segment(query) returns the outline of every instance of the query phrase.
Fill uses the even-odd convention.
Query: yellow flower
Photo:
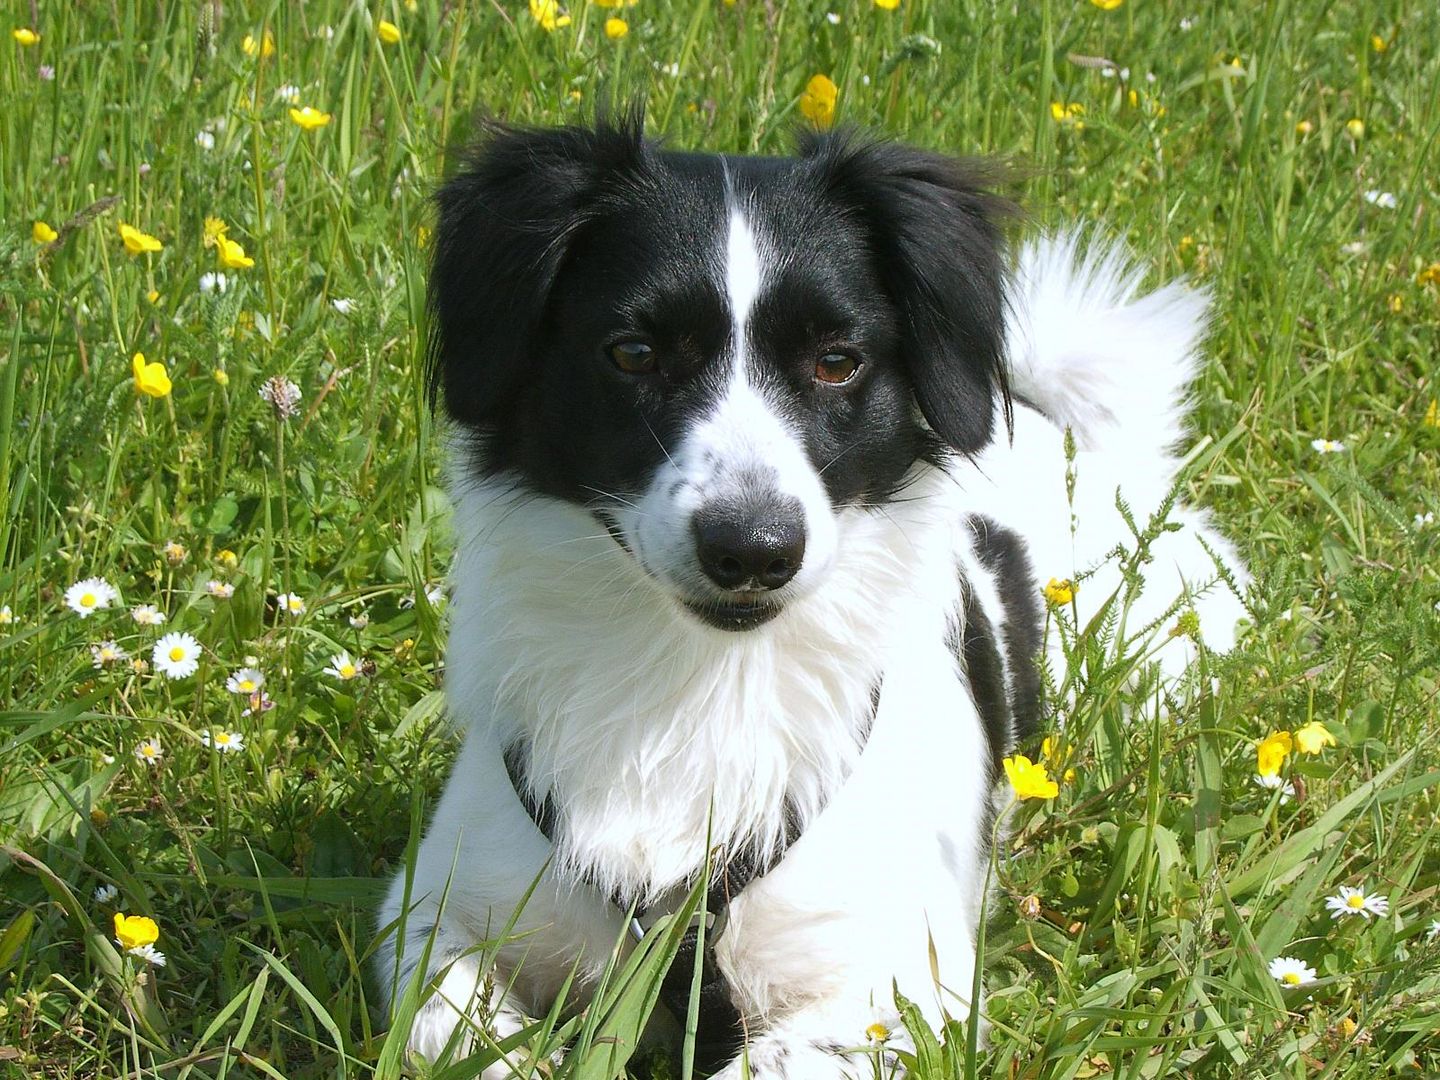
[[[1396,292],[1395,294],[1390,294],[1387,298],[1387,306],[1390,312],[1397,314],[1402,312],[1404,307],[1404,297]]]
[[[1358,141],[1364,137],[1365,133],[1365,124],[1360,118],[1353,118],[1345,124],[1345,130],[1352,140]]]
[[[1033,763],[1024,755],[1017,754],[1004,758],[1002,763],[1015,795],[1022,800],[1031,798],[1052,799],[1058,794],[1058,785],[1049,777],[1046,767],[1042,764]]]
[[[1388,50],[1389,44],[1385,39],[1378,35],[1371,35],[1370,42],[1372,49],[1377,53],[1383,53]]]
[[[234,570],[238,564],[238,558],[234,552],[229,549],[221,549],[215,556],[216,562],[227,569]]]
[[[115,939],[125,950],[140,948],[157,942],[159,935],[159,929],[156,921],[144,916],[131,916],[117,912],[114,916]]]
[[[242,42],[242,49],[245,55],[253,57],[258,55],[265,59],[275,54],[275,46],[272,34],[267,29],[263,35],[262,40],[258,41],[251,35],[246,35]]]
[[[1313,131],[1313,123],[1307,119],[1298,122],[1295,129],[1297,133],[1303,136],[1308,135]]]
[[[146,294],[147,303],[148,302],[153,305],[157,303],[160,297],[158,290],[151,289]]]
[[[12,37],[17,43],[23,47],[30,47],[35,45],[41,40],[41,36],[31,28],[17,28],[12,31]]]
[[[1436,283],[1440,283],[1440,262],[1434,262],[1425,267],[1417,274],[1416,283],[1422,285]]]
[[[834,82],[823,74],[816,74],[808,82],[799,99],[799,106],[801,113],[819,128],[827,128],[833,123],[838,97],[838,88]]]
[[[1052,578],[1043,590],[1046,601],[1055,607],[1070,605],[1078,591],[1078,585],[1069,579],[1062,579]]]
[[[228,386],[230,378],[227,372],[223,369],[217,368],[211,373],[214,380],[219,386],[224,387]]]
[[[48,244],[58,239],[58,234],[49,224],[42,220],[36,220],[32,226],[32,239],[37,244]]]
[[[570,25],[571,17],[567,14],[563,13],[557,0],[529,0],[529,9],[532,16],[546,32],[550,32]]]
[[[204,219],[202,245],[207,248],[215,246],[226,236],[229,227],[224,220],[212,216],[208,216]]]
[[[331,119],[331,114],[317,110],[307,105],[300,109],[290,108],[289,113],[291,120],[307,132],[327,125]]]
[[[120,223],[118,229],[126,250],[133,256],[148,252],[157,252],[163,249],[163,244],[155,237],[145,233],[126,223]]]
[[[1104,11],[1112,11],[1121,6],[1124,0],[1091,0],[1091,3],[1096,7]]]
[[[635,6],[640,0],[593,0],[596,7],[615,9]]]
[[[393,45],[398,43],[401,39],[401,32],[395,24],[385,20],[380,20],[377,25],[377,36],[383,44]]]
[[[432,235],[432,231],[430,227],[422,224],[417,227],[416,237],[418,246],[423,248],[428,246]]]
[[[875,6],[883,10],[890,11],[896,10],[899,6],[901,0],[874,0]]]
[[[1294,743],[1291,734],[1287,731],[1275,731],[1257,744],[1257,771],[1261,777],[1270,777],[1278,775],[1280,768],[1293,749]]]
[[[605,20],[604,27],[605,34],[609,39],[616,40],[624,38],[629,32],[628,23],[623,18],[611,17]]]
[[[223,236],[217,241],[217,262],[219,266],[228,269],[250,268],[254,266],[254,259],[247,256],[242,245],[238,242]]]
[[[1325,746],[1336,746],[1336,740],[1332,733],[1318,721],[1312,721],[1293,732],[1293,740],[1295,747],[1299,752],[1309,755],[1315,755],[1321,753]]]
[[[1085,110],[1083,105],[1077,102],[1065,103],[1057,101],[1052,101],[1050,108],[1052,119],[1064,126],[1072,127],[1078,131],[1084,129],[1083,117]],[[1138,99],[1131,101],[1132,106],[1137,103]]]
[[[143,353],[137,352],[132,359],[132,371],[136,391],[157,398],[164,397],[170,394],[172,386],[164,365],[159,362],[147,363]]]
[[[1440,427],[1440,400],[1432,399],[1425,413],[1423,420],[1423,425],[1431,427]]]

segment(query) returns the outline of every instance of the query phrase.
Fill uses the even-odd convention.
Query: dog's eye
[[[861,362],[854,357],[838,353],[825,355],[816,363],[814,377],[817,382],[833,385],[845,384],[852,380],[861,367]]]
[[[612,361],[618,369],[627,374],[646,374],[656,371],[657,358],[653,349],[644,343],[632,341],[625,341],[609,346],[608,353]]]

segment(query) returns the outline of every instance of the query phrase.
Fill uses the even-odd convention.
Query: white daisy
[[[1281,792],[1280,800],[1282,804],[1290,802],[1296,794],[1296,789],[1293,783],[1285,780],[1277,774],[1268,776],[1257,774],[1253,778],[1256,785],[1269,790],[1277,790]]]
[[[202,731],[201,736],[202,742],[206,747],[210,747],[222,753],[234,753],[244,749],[243,734],[236,732],[231,732],[220,729]]]
[[[1318,978],[1317,971],[1299,959],[1281,956],[1271,961],[1268,967],[1269,974],[1285,987],[1303,986],[1314,982]]]
[[[92,577],[73,584],[64,593],[64,603],[84,619],[96,611],[107,608],[118,599],[118,591],[102,577]]]
[[[833,12],[828,12],[825,17],[827,21],[832,25],[839,25],[842,20],[840,14]]]
[[[1374,189],[1364,191],[1364,197],[1367,202],[1383,209],[1396,209],[1398,201],[1393,193]]]
[[[216,293],[223,294],[229,289],[229,278],[222,272],[206,272],[200,276],[199,287],[202,294]]]
[[[154,967],[164,967],[168,963],[165,955],[152,944],[148,944],[141,946],[133,947],[127,950],[129,954],[143,960]]]
[[[162,553],[169,565],[177,566],[183,563],[188,556],[188,552],[184,545],[175,540],[169,540],[162,549]]]
[[[227,690],[236,694],[251,695],[265,685],[265,677],[262,671],[253,667],[245,667],[237,670],[228,677],[225,685]]]
[[[131,612],[131,617],[136,624],[142,626],[162,626],[166,620],[165,614],[159,611],[155,605],[145,604],[136,606]]]
[[[330,666],[325,669],[325,673],[343,681],[348,681],[357,677],[360,672],[356,663],[347,651],[343,651],[332,657]]]
[[[1319,453],[1323,454],[1343,452],[1347,449],[1346,445],[1343,441],[1317,438],[1311,441],[1312,449]]]
[[[1187,32],[1191,30],[1195,24],[1196,20],[1192,17],[1183,17],[1179,23],[1179,27],[1182,32]]]
[[[1414,516],[1414,528],[1421,529],[1434,524],[1435,519],[1434,512],[1428,512],[1422,513],[1416,513]]]
[[[277,595],[276,602],[279,610],[294,617],[298,617],[306,613],[307,607],[305,600],[299,594],[289,593],[282,593]]]
[[[97,887],[93,893],[93,901],[100,904],[105,904],[114,900],[118,895],[118,889],[112,884],[107,883]]]
[[[336,297],[330,300],[331,305],[339,314],[346,315],[352,313],[356,306],[356,302],[352,299]]]
[[[299,87],[292,84],[285,84],[277,88],[275,95],[277,99],[292,104],[298,103],[301,93]]]
[[[1440,938],[1440,919],[1436,919],[1431,922],[1427,932],[1427,938],[1432,940]]]
[[[214,135],[208,131],[202,130],[195,135],[195,142],[202,150],[209,151],[214,149],[215,143]]]
[[[172,632],[161,637],[153,648],[151,660],[157,671],[171,679],[186,679],[197,671],[202,650],[200,644],[191,634],[183,632]]]
[[[368,627],[369,621],[369,615],[362,611],[354,615],[349,616],[348,620],[351,627],[358,631],[362,631]]]
[[[112,639],[90,647],[92,652],[93,666],[97,669],[102,669],[128,658],[128,653]]]
[[[158,736],[143,740],[137,744],[132,752],[137,760],[152,767],[158,766],[163,758],[163,751]]]
[[[1367,920],[1373,915],[1383,917],[1389,912],[1388,899],[1380,895],[1367,895],[1363,889],[1340,886],[1338,894],[1327,898],[1325,903],[1335,920],[1352,916],[1359,916]]]
[[[0,625],[9,625],[14,622],[14,616],[10,605],[7,604],[0,607]]]
[[[206,587],[207,593],[211,596],[220,599],[228,599],[232,597],[235,590],[233,584],[212,579],[207,582]]]

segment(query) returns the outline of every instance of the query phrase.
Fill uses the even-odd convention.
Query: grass
[[[523,123],[579,120],[613,89],[646,96],[652,132],[682,146],[753,153],[785,150],[806,81],[823,71],[839,86],[838,118],[931,147],[1010,156],[1024,165],[1028,227],[1099,218],[1126,237],[1157,282],[1187,272],[1215,296],[1214,358],[1197,388],[1190,495],[1213,509],[1256,569],[1252,627],[1231,657],[1208,656],[1166,703],[1102,625],[1075,635],[1054,701],[1072,700],[1051,765],[1075,770],[1052,803],[1026,803],[999,862],[985,943],[990,1046],[923,1046],[918,1077],[1415,1077],[1440,1073],[1440,943],[1427,937],[1440,881],[1440,755],[1435,751],[1440,531],[1415,517],[1439,509],[1440,426],[1433,424],[1440,287],[1420,272],[1439,259],[1440,8],[1404,1],[1162,5],[908,0],[892,13],[855,0],[640,0],[618,42],[600,30],[612,12],[575,0],[571,25],[546,33],[519,0],[419,5],[116,3],[9,7],[0,48],[0,450],[6,481],[0,507],[0,686],[0,1075],[59,1077],[395,1077],[404,1061],[365,971],[379,882],[403,862],[452,752],[437,697],[446,610],[426,589],[443,579],[450,545],[435,428],[422,394],[427,195],[479,106]],[[205,646],[196,674],[180,681],[93,665],[90,646],[110,638],[138,658],[164,630],[189,631]],[[1339,745],[1286,763],[1293,801],[1254,785],[1256,741],[1316,719]],[[108,942],[114,909],[156,918],[168,966],[143,972]],[[221,216],[256,264],[206,293],[205,216]],[[62,603],[67,586],[95,574],[119,587],[125,603],[82,620]],[[1388,917],[1331,921],[1322,900],[1346,883],[1389,898]],[[224,679],[253,656],[276,707],[246,717]],[[137,395],[130,371],[135,351],[164,364],[175,388],[163,399]],[[256,391],[277,374],[299,385],[299,415],[282,423]],[[1313,986],[1283,990],[1265,969],[1280,954],[1306,959],[1321,975]],[[331,123],[303,132],[276,91],[288,83]],[[120,241],[121,221],[161,239],[163,250],[131,257]],[[243,752],[211,752],[198,734],[219,728],[243,734]],[[126,608],[146,602],[169,616],[162,629],[136,626]],[[322,673],[342,649],[364,663],[354,681]],[[592,1049],[599,1018],[534,1036],[542,1049],[581,1023]],[[578,1075],[612,1075],[601,1055],[576,1055]],[[276,614],[277,592],[303,596],[304,616]],[[156,767],[131,754],[149,736],[164,750]],[[376,39],[380,17],[400,27],[398,45]],[[1343,453],[1314,453],[1314,438],[1343,439]],[[36,219],[59,233],[51,245],[31,240]],[[28,47],[8,35],[22,25],[42,35]]]

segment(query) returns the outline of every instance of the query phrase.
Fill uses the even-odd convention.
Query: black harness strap
[[[701,962],[695,1066],[705,1073],[715,1072],[740,1053],[745,1041],[745,1024],[731,996],[729,983],[716,963],[714,941],[729,905],[747,886],[776,867],[802,832],[798,812],[787,799],[784,827],[780,843],[766,853],[752,845],[739,851],[714,868],[706,899],[708,925]],[[683,936],[674,959],[661,982],[660,1000],[683,1028],[687,1020],[700,929],[692,925]],[[504,763],[510,780],[528,815],[545,837],[553,843],[558,814],[550,796],[537,803],[524,780],[526,762],[524,746],[517,742],[504,749]],[[859,734],[862,749],[868,740],[880,699],[880,686],[871,691],[871,714]],[[623,912],[630,908],[622,897],[612,896],[610,901]]]

